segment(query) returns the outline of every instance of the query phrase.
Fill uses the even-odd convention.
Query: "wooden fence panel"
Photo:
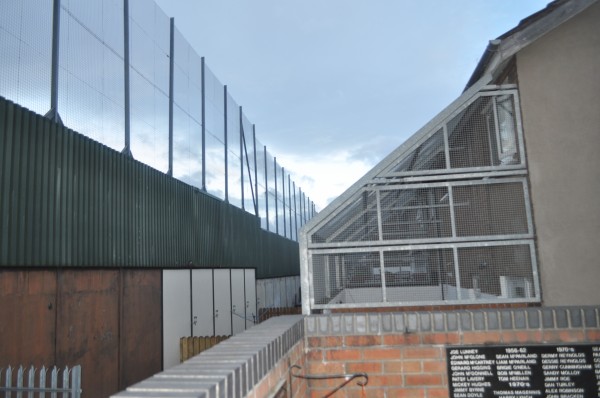
[[[214,346],[220,342],[229,338],[231,336],[195,336],[191,337],[182,337],[180,340],[180,358],[181,362],[182,362]]]

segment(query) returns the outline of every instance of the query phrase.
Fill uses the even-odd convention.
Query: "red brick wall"
[[[291,365],[297,365],[303,368],[305,363],[304,352],[305,345],[304,340],[300,340],[291,350],[278,361],[276,365],[246,396],[248,398],[263,398],[272,396],[279,391],[281,395],[274,395],[277,398],[281,397],[286,398],[290,397],[299,398],[308,396],[308,385],[305,379],[299,378],[291,377],[289,371]],[[291,395],[287,395],[287,389],[291,389]]]
[[[451,345],[514,344],[537,344],[544,342],[549,344],[595,342],[600,342],[600,328],[585,328],[520,330],[425,332],[379,334],[311,336],[307,337],[307,346],[306,361],[308,373],[313,374],[367,372],[369,379],[364,391],[354,381],[334,395],[334,397],[367,397],[371,398],[384,397],[417,397],[422,398],[445,397],[449,396],[445,347]],[[310,397],[321,397],[341,383],[339,379],[323,381],[310,380],[309,385]]]

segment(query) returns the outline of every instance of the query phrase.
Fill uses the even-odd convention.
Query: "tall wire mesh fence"
[[[314,204],[304,194],[276,159],[256,137],[256,129],[228,91],[176,27],[173,21],[151,0],[7,0],[0,3],[0,95],[40,114],[49,114],[54,109],[64,125],[117,151],[121,151],[154,168],[260,217],[262,228],[296,240],[297,229],[315,214]]]

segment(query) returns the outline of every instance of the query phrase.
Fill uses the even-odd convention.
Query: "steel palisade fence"
[[[17,369],[10,366],[5,369],[0,369],[0,393],[3,393],[4,398],[28,396],[26,397],[38,397],[43,398],[48,396],[52,398],[60,397],[65,398],[80,398],[82,393],[81,386],[81,366],[78,365],[71,368],[65,367],[62,371],[62,378],[61,372],[56,366],[51,369],[44,366],[41,368],[36,379],[37,369],[32,366],[27,370],[22,366]],[[16,369],[16,380],[13,386],[14,372]],[[50,376],[48,381],[48,371],[50,371]]]

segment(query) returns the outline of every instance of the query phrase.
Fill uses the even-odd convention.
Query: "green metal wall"
[[[257,278],[299,275],[298,243],[261,229],[258,218],[81,135],[0,97],[0,266],[157,267],[257,267]]]

